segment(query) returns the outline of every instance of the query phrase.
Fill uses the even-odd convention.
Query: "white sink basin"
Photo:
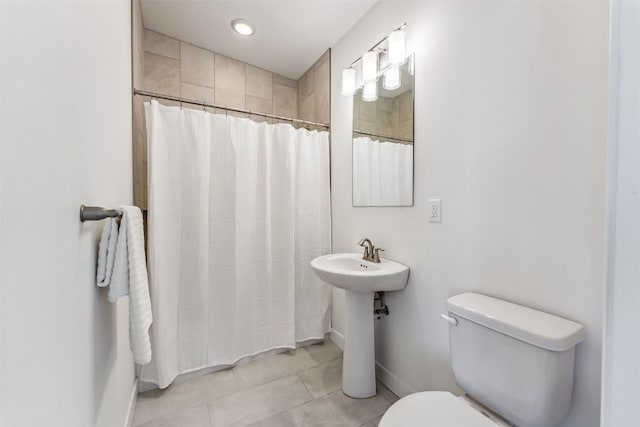
[[[380,264],[362,260],[362,254],[354,253],[343,253],[341,254],[331,254],[312,259],[311,266],[318,277],[327,282],[342,289],[360,292],[392,291],[404,289],[408,278],[409,270],[407,266],[394,261],[382,258]]]
[[[368,398],[376,395],[374,328],[374,315],[373,310],[374,292],[383,291],[397,291],[406,287],[410,268],[400,263],[382,258],[380,264],[362,260],[362,254],[354,253],[345,253],[321,256],[311,261],[311,266],[316,275],[326,282],[346,291],[346,322],[344,334],[344,346],[342,388],[344,393],[355,398]]]

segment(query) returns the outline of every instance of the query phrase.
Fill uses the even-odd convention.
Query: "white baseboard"
[[[134,415],[137,398],[138,390],[138,380],[136,379],[133,385],[130,400],[129,406],[127,414],[125,427],[131,427],[133,422]]]
[[[404,383],[397,377],[377,362],[376,363],[376,378],[381,382],[394,393],[401,398],[408,395],[417,392],[415,390]]]
[[[344,335],[332,328],[331,327],[329,339],[341,349],[344,350],[344,344],[345,340]]]

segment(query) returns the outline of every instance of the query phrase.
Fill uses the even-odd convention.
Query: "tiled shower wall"
[[[361,92],[357,92],[354,96],[353,128],[355,132],[359,131],[364,133],[371,134],[388,138],[397,142],[404,142],[413,140],[413,91],[409,90],[393,98],[380,97],[374,102],[369,102],[361,100]]]
[[[192,45],[146,29],[144,33],[144,67],[143,90],[236,108],[291,117],[295,117],[297,113],[297,82],[287,78],[216,53]]]
[[[136,48],[136,37],[134,36],[134,72],[142,73],[143,77],[133,81],[139,84],[136,89],[230,107],[323,123],[329,123],[330,64],[329,50],[297,81],[248,64],[149,30],[144,29],[140,50]],[[143,209],[147,208],[147,178],[146,137],[143,102],[149,99],[145,97],[134,96],[134,203]],[[141,19],[136,22],[134,1],[134,35],[136,26],[142,26]],[[250,115],[251,120],[264,121],[262,116]],[[178,105],[174,102],[160,101],[167,105]],[[301,95],[304,105],[299,102]]]
[[[300,119],[322,123],[329,123],[330,119],[330,52],[328,49],[316,62],[299,80],[298,89],[298,115]]]

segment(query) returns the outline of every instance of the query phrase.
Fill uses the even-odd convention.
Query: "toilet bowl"
[[[446,391],[430,391],[414,393],[399,400],[388,409],[379,423],[379,427],[490,427],[514,425],[522,427],[540,426],[551,427],[558,425],[567,415],[571,404],[575,351],[575,346],[584,339],[584,328],[581,324],[541,311],[476,293],[465,293],[447,299],[448,314],[442,316],[449,324],[449,340],[451,364],[456,382],[472,399],[456,396]]]

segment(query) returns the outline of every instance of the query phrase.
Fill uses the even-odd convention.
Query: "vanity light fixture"
[[[377,101],[378,93],[377,81],[381,72],[384,76],[383,87],[390,90],[400,87],[401,81],[400,65],[406,60],[406,34],[404,30],[406,23],[402,24],[350,65],[342,71],[342,87],[341,94],[345,96],[353,96],[358,89],[363,88],[362,99],[366,101]],[[381,70],[379,57],[381,52],[386,54],[386,65]],[[359,62],[360,78],[356,82],[356,71],[355,67]],[[413,71],[410,63],[410,74]]]
[[[399,29],[391,32],[386,40],[388,44],[387,49],[388,60],[390,64],[398,65],[404,62],[406,56],[405,53],[405,41],[406,35],[404,30]]]
[[[357,90],[356,81],[356,74],[355,69],[350,67],[342,70],[342,89],[341,94],[347,96],[353,96]]]
[[[384,89],[391,90],[397,89],[401,86],[400,69],[398,65],[393,65],[386,70],[383,75],[383,85]]]
[[[363,87],[362,100],[368,102],[376,101],[378,99],[377,80],[371,80],[373,81],[366,82]]]
[[[252,24],[246,20],[241,18],[238,18],[231,21],[231,28],[237,33],[243,36],[250,36],[254,34],[255,30]]]
[[[362,57],[362,79],[365,84],[371,81],[377,80],[378,76],[378,51],[367,51]]]

